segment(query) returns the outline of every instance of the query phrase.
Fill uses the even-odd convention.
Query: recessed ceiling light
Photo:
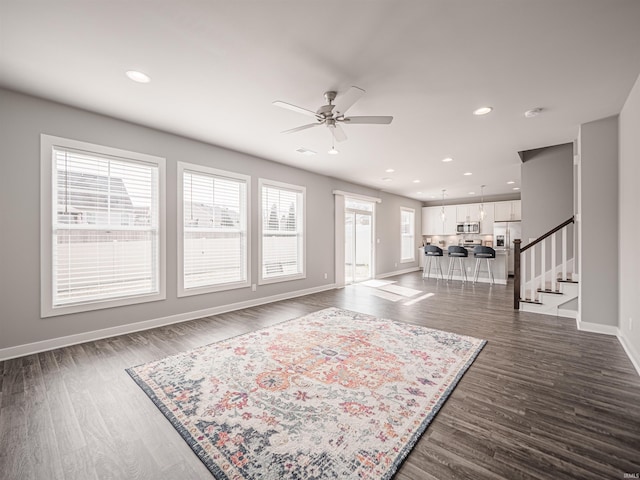
[[[515,181],[509,181],[506,183],[510,185],[515,183]]]
[[[518,187],[513,187],[513,190],[520,190],[520,188]]]
[[[474,195],[476,193],[473,191],[467,193],[470,195]]]
[[[491,107],[481,107],[473,111],[473,114],[477,116],[480,116],[485,115],[491,112],[494,109]]]
[[[527,118],[532,118],[537,116],[542,112],[542,108],[537,107],[539,108],[534,108],[529,110],[524,113],[524,116]]]
[[[396,171],[392,168],[389,168],[384,171],[387,173],[392,173]]]
[[[468,176],[472,175],[472,172],[466,172],[462,175]]]
[[[387,177],[383,177],[385,178],[382,178],[382,181],[388,182],[392,181],[392,178]]]
[[[147,75],[141,72],[133,70],[130,70],[126,72],[126,76],[130,79],[136,82],[141,83],[149,83],[152,79]]]
[[[420,191],[418,191],[417,194],[420,195],[423,193]]]
[[[339,150],[332,146],[332,147],[328,152],[328,154],[332,155],[336,155],[339,154]]]
[[[420,183],[420,180],[419,179],[415,179],[414,181],[413,179],[413,183]]]
[[[453,158],[449,157],[442,159],[442,162],[449,162],[453,161]]]
[[[296,149],[296,153],[297,152],[301,154],[311,156],[309,155],[314,155],[318,152],[301,147],[301,148]]]

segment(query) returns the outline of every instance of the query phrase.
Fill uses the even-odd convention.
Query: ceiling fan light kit
[[[527,118],[532,118],[537,116],[542,112],[542,108],[537,107],[529,110],[524,113],[524,116]]]
[[[330,129],[334,140],[340,142],[345,141],[347,137],[340,124],[389,124],[393,121],[393,116],[362,116],[346,117],[345,114],[350,107],[364,95],[365,91],[359,87],[353,86],[339,96],[337,91],[327,91],[323,94],[327,104],[319,107],[315,112],[283,101],[274,101],[273,105],[291,110],[304,115],[314,117],[316,122],[297,127],[281,132],[286,134],[293,133],[314,127],[323,125]]]

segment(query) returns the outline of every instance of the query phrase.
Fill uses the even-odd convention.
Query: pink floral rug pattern
[[[217,479],[322,479],[351,478],[387,479],[392,476],[486,342],[479,339],[379,318],[336,308],[328,308],[291,321],[131,368],[126,370],[174,426]]]

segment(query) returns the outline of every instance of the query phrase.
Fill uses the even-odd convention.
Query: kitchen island
[[[495,284],[506,285],[508,277],[508,255],[509,251],[505,249],[500,250],[496,248],[496,258],[490,260]],[[469,256],[461,259],[467,274],[467,279],[469,283],[473,282],[473,276],[477,259],[473,255],[473,248],[466,248],[469,252]],[[486,268],[486,260],[482,259],[477,283],[490,283],[490,278]],[[443,247],[443,255],[440,259],[442,267],[444,279],[447,280],[447,275],[449,263],[449,258],[447,254],[447,249]],[[456,269],[451,278],[452,281],[461,281],[465,279],[459,269],[459,264],[456,257],[454,268]],[[420,268],[424,269],[425,265],[425,260],[424,247],[419,247]],[[432,262],[430,275],[430,278],[439,278],[439,273],[436,269],[435,262]]]

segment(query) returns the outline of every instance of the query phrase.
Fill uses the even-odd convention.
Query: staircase
[[[515,240],[514,279],[514,308],[523,311],[573,318],[578,318],[579,275],[575,271],[577,251],[573,230],[574,218],[571,218],[523,247],[521,247],[521,240]]]

